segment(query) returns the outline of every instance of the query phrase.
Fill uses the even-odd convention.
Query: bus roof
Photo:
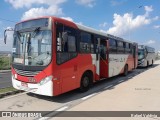
[[[114,39],[125,42],[132,43],[136,43],[128,40],[126,40],[124,39],[110,34],[97,30],[90,27],[85,26],[77,23],[75,23],[79,29],[87,32],[93,33],[99,35],[105,36],[105,37]]]
[[[155,48],[144,45],[138,45],[138,49],[145,49],[150,52],[155,52]]]
[[[35,20],[43,18],[51,18],[56,20],[57,21],[69,22],[77,26],[78,28],[79,29],[87,32],[92,33],[103,36],[109,38],[114,39],[120,41],[131,43],[134,44],[132,43],[138,44],[135,42],[131,42],[133,41],[126,40],[122,38],[109,34],[108,33],[97,30],[90,27],[85,26],[81,24],[75,23],[76,22],[65,20],[67,19],[60,18],[53,16],[42,16],[44,17],[39,17],[35,18],[22,21],[16,24],[18,24],[24,22],[30,21],[31,20]]]

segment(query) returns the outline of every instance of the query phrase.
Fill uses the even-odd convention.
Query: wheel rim
[[[83,81],[82,82],[82,83],[84,87],[88,87],[89,83],[89,78],[88,77],[84,77]]]

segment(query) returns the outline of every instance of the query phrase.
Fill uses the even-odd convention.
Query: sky
[[[54,16],[62,18],[91,27],[98,30],[123,38],[128,40],[137,42],[139,44],[147,45],[153,47],[158,51],[160,50],[160,0],[1,0],[0,3],[0,51],[12,51],[13,32],[7,32],[8,36],[7,40],[7,44],[4,44],[3,39],[4,30],[7,28],[14,28],[16,23],[26,19],[38,17],[43,16]]]

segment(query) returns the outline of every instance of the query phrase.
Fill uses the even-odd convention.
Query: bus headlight
[[[141,62],[142,64],[144,61],[144,59],[142,59]]]
[[[42,85],[43,85],[52,80],[53,76],[51,76],[53,75],[49,76],[41,80],[39,84]]]

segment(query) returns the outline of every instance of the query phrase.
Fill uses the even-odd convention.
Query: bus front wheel
[[[89,90],[91,81],[91,78],[89,74],[88,73],[84,73],[86,74],[83,74],[82,79],[81,77],[80,89],[81,92],[85,92]]]

